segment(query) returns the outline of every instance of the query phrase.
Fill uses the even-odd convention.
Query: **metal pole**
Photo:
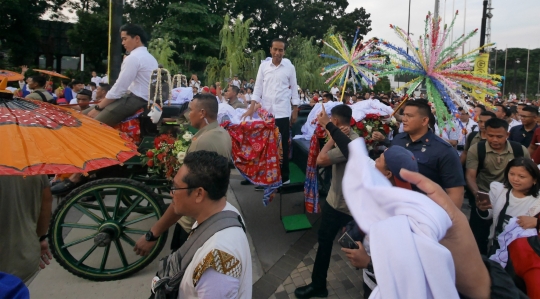
[[[487,15],[486,17],[487,11],[487,6],[488,2],[489,1],[485,0],[483,2],[483,8],[481,24],[480,41],[480,47],[484,46],[485,42],[486,25]],[[479,51],[482,53],[485,52],[483,49]]]
[[[526,70],[526,74],[525,91],[525,98],[527,98],[528,90],[528,77],[529,61],[530,49],[528,49],[527,64]]]
[[[408,18],[408,22],[407,35],[409,38],[410,24],[410,16],[411,4],[411,0],[409,0],[409,5]],[[407,46],[407,54],[409,53],[409,49]]]
[[[109,48],[108,75],[109,84],[112,85],[114,84],[119,75],[122,62],[122,48],[120,34],[120,27],[122,26],[123,4],[123,0],[110,0],[109,25],[109,38],[110,44]]]
[[[498,51],[495,47],[495,62],[493,74],[496,74],[497,62],[497,55]]]
[[[505,56],[504,71],[503,78],[504,76],[503,85],[503,98],[505,94],[505,83],[507,79],[506,77],[507,61],[507,56],[508,52],[507,51],[507,47],[505,50]]]
[[[514,63],[514,67],[513,84],[513,92],[517,94],[518,94],[516,85],[517,69],[517,60],[515,60]]]
[[[537,90],[538,97],[540,97],[540,62],[539,65],[539,77],[538,81]]]
[[[464,20],[463,35],[465,35],[466,25],[466,14],[467,0],[465,0],[464,5]],[[462,48],[462,55],[464,55],[464,49],[465,43],[463,43]]]

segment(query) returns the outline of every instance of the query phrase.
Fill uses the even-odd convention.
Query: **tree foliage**
[[[241,16],[235,19],[231,20],[229,15],[226,15],[219,36],[221,44],[220,49],[220,57],[210,57],[206,59],[207,65],[205,73],[209,82],[221,81],[227,78],[231,78],[235,75],[239,75],[242,78],[246,78],[255,77],[260,62],[265,56],[264,51],[256,51],[254,52],[246,50],[248,45],[250,33],[250,27],[253,21],[252,19],[243,20]]]
[[[166,36],[163,38],[157,38],[150,41],[148,49],[151,54],[155,57],[159,64],[163,66],[166,69],[172,74],[178,73],[179,69],[178,65],[174,62],[173,57],[178,53],[173,49],[176,45]]]
[[[527,76],[527,49],[519,48],[509,48],[506,60],[506,73],[504,85],[505,93],[507,96],[509,92],[513,92],[517,94],[525,93],[525,84]],[[540,68],[540,49],[530,50],[529,59],[528,82],[527,88],[529,98],[538,98],[533,96],[538,92],[538,87]],[[490,69],[490,73],[494,73],[504,76],[505,58],[505,50],[495,50],[490,53],[490,61],[489,65]],[[516,64],[516,60],[520,60],[520,64]],[[516,69],[516,74],[514,77],[514,66]],[[515,89],[514,86],[514,78],[515,80]],[[501,87],[501,93],[503,88]]]

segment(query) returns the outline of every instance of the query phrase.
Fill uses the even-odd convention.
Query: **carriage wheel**
[[[50,247],[53,255],[60,265],[73,274],[91,280],[102,281],[122,279],[142,269],[152,262],[161,251],[167,240],[167,231],[159,238],[149,255],[143,257],[135,255],[133,248],[137,240],[148,231],[157,220],[162,217],[164,210],[163,200],[143,184],[130,179],[118,178],[95,180],[81,186],[70,193],[54,212],[49,230]]]

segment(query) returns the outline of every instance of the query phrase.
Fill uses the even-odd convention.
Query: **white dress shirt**
[[[109,82],[108,75],[104,75],[106,76],[102,77],[100,83],[109,84]]]
[[[93,82],[97,85],[95,86],[100,86],[98,85],[102,82],[102,78],[98,76],[94,77],[92,77],[91,80],[91,82]]]
[[[240,88],[241,82],[240,80],[232,80],[231,84],[238,87],[239,88]]]
[[[122,64],[119,76],[114,85],[105,97],[108,99],[120,99],[128,91],[139,97],[140,97],[147,101],[149,97],[149,84],[152,71],[158,68],[157,60],[148,52],[146,47],[141,46],[131,51],[130,55],[125,58]]]
[[[278,66],[273,65],[271,57],[262,61],[259,68],[252,98],[252,101],[256,101],[260,103],[265,110],[274,115],[275,119],[284,118],[289,118],[291,115],[291,105],[298,106],[300,101],[299,99],[297,82],[295,68],[289,60],[284,57]]]

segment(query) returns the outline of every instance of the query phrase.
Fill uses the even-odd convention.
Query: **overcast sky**
[[[491,28],[492,32],[491,41],[496,43],[496,47],[500,49],[507,47],[527,48],[531,49],[540,48],[540,0],[492,0],[492,11]],[[367,38],[376,37],[385,39],[403,48],[405,45],[388,25],[395,24],[407,31],[408,13],[409,0],[349,0],[348,12],[358,7],[364,7],[370,15],[372,30],[368,33]],[[465,28],[467,33],[478,28],[478,33],[470,39],[470,44],[471,51],[479,46],[479,39],[483,4],[483,0],[439,0],[441,18],[444,14],[446,2],[446,17],[444,21],[449,24],[453,15],[452,11],[460,10],[454,26],[454,40],[463,33],[464,11],[466,1],[466,24]],[[411,0],[411,13],[410,32],[414,34],[413,41],[417,40],[419,35],[424,33],[424,21],[428,11],[434,12],[435,0]],[[470,47],[467,43],[465,51]],[[454,3],[454,10],[451,8]],[[356,29],[351,27],[351,31]]]

